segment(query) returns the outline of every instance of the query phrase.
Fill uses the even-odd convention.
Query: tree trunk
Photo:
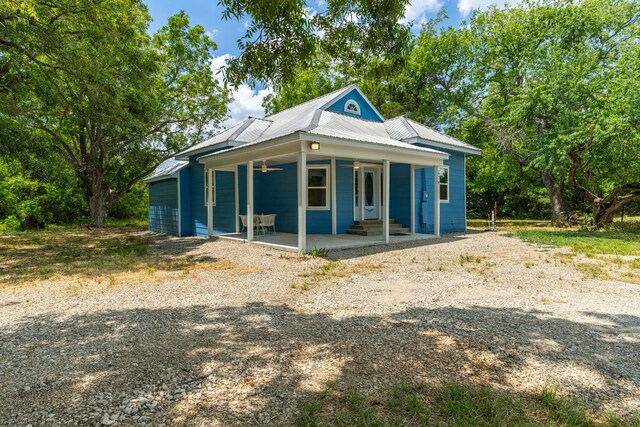
[[[542,181],[545,187],[550,200],[550,205],[552,212],[552,223],[555,225],[565,225],[567,220],[566,200],[563,192],[564,186],[563,180],[558,182],[551,172],[545,170],[541,170],[540,173]]]
[[[88,196],[89,216],[89,226],[94,227],[104,227],[104,220],[106,212],[106,208],[105,193],[102,185],[103,177],[103,171],[101,167],[96,167],[94,164],[94,170],[92,171],[93,179],[91,183],[91,190]]]
[[[93,193],[89,200],[89,226],[94,227],[104,227],[104,220],[106,212],[106,208],[103,195],[101,191],[97,192],[98,193]]]
[[[614,214],[624,205],[620,203],[615,203],[604,204],[594,200],[593,205],[593,218],[596,228],[602,228],[607,225],[612,223]]]

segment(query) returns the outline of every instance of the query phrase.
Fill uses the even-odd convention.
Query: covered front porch
[[[204,164],[206,172],[206,198],[208,235],[240,240],[305,252],[314,248],[337,249],[424,239],[440,235],[440,210],[438,180],[438,168],[449,155],[433,150],[418,150],[353,141],[346,142],[333,138],[297,134],[254,145],[248,144],[202,157],[198,161]],[[259,215],[276,215],[275,231],[265,235],[260,233],[256,223]],[[367,221],[375,221],[376,227],[371,226]]]

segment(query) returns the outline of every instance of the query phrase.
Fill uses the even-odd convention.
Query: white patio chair
[[[242,229],[241,227],[241,232],[243,232],[247,230],[247,215],[239,215],[239,217],[241,221]]]
[[[247,219],[247,215],[239,215],[241,221],[242,227],[241,232],[243,232],[247,231],[248,223]],[[254,222],[253,226],[254,230],[259,228],[259,222],[257,219],[257,215],[254,215]]]
[[[276,214],[271,214],[267,215],[261,215],[259,220],[260,228],[262,232],[267,233],[273,229],[273,234],[275,235],[276,234],[275,223]]]

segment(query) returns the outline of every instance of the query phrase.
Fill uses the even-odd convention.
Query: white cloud
[[[219,30],[217,29],[212,29],[214,30],[207,31],[206,30],[205,35],[209,37],[210,39],[214,39],[215,37],[219,32]]]
[[[230,127],[250,117],[260,117],[264,116],[264,109],[262,106],[262,102],[267,95],[273,92],[271,88],[266,88],[259,90],[254,90],[248,85],[242,84],[233,92],[233,100],[229,106],[229,113],[231,117],[224,122],[225,127]]]
[[[402,21],[404,23],[417,20],[421,22],[425,20],[425,15],[427,12],[431,12],[439,10],[443,5],[439,0],[412,0],[407,5],[405,9],[405,15]],[[463,1],[465,0],[458,0]]]
[[[233,91],[232,96],[233,101],[229,104],[228,108],[230,117],[222,124],[228,128],[250,117],[260,117],[264,116],[264,108],[261,106],[265,96],[273,92],[271,88],[266,88],[258,90],[253,89],[248,85],[242,84]],[[224,80],[222,71],[227,61],[234,57],[229,54],[225,54],[213,58],[211,62],[211,67],[215,78],[222,84]]]
[[[457,7],[460,13],[464,17],[470,15],[474,9],[485,9],[492,5],[503,6],[506,4],[517,4],[522,0],[458,0]]]

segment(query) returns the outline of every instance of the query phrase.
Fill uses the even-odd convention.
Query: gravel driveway
[[[61,281],[0,288],[0,425],[290,425],[302,402],[322,390],[330,381],[346,388],[356,383],[374,397],[402,379],[436,383],[452,381],[480,383],[522,394],[538,393],[545,385],[557,387],[560,392],[579,397],[595,410],[625,415],[640,408],[640,285],[584,278],[560,249],[540,248],[497,233],[473,233],[465,235],[449,235],[433,241],[330,253],[336,273],[318,274],[330,261],[293,255],[264,247],[220,240],[168,239],[153,250],[232,261],[245,269],[168,273],[167,280],[139,280],[132,283],[86,282],[77,284]]]

